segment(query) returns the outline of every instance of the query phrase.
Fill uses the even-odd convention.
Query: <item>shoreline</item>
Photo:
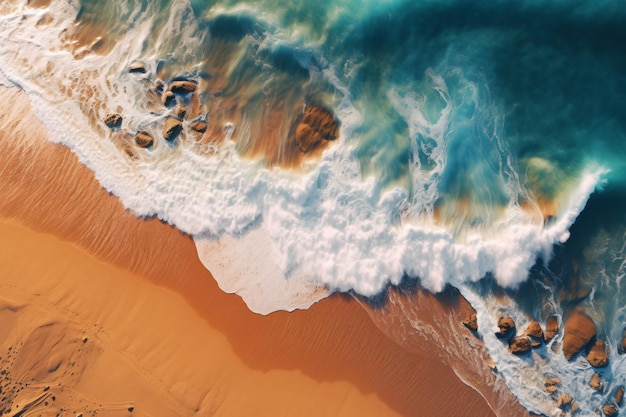
[[[480,394],[461,382],[450,368],[440,362],[405,351],[381,332],[357,302],[341,295],[332,296],[303,311],[273,313],[268,316],[260,316],[250,312],[238,296],[221,292],[208,271],[200,264],[192,239],[156,219],[139,219],[124,209],[119,201],[101,188],[93,176],[68,149],[48,142],[42,127],[29,110],[30,104],[22,92],[3,90],[1,94],[15,102],[12,111],[0,116],[5,136],[9,126],[12,137],[4,140],[8,149],[0,158],[5,177],[0,185],[0,191],[5,197],[0,204],[0,217],[11,220],[39,232],[53,235],[86,251],[94,257],[114,267],[131,272],[133,285],[145,285],[142,295],[166,290],[171,298],[185,300],[179,310],[188,308],[200,318],[192,333],[204,338],[209,332],[226,341],[243,375],[260,373],[258,388],[264,393],[245,393],[258,401],[249,409],[268,414],[289,410],[296,415],[319,415],[321,403],[331,402],[345,415],[434,415],[454,415],[461,410],[472,415],[494,415]],[[163,356],[167,367],[193,365],[191,356]],[[211,382],[219,391],[236,391],[243,378],[231,384],[217,378]],[[268,393],[286,391],[284,404],[268,403]],[[71,293],[83,294],[86,289],[64,288]],[[80,207],[73,207],[71,201],[80,195]],[[127,286],[119,279],[119,290]],[[159,331],[152,328],[149,334],[158,335]],[[456,394],[451,397],[446,394],[451,390]],[[129,301],[127,307],[133,309],[133,303]],[[149,350],[142,353],[151,357]],[[230,406],[241,406],[235,401]]]

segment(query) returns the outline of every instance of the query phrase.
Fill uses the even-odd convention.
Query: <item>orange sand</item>
[[[93,176],[66,148],[46,142],[41,127],[31,114],[22,94],[12,90],[1,92],[5,102],[12,102],[12,110],[0,117],[0,146],[0,216],[13,222],[0,222],[0,366],[10,370],[11,380],[31,384],[15,397],[21,408],[29,400],[38,411],[53,406],[48,393],[55,394],[54,407],[89,411],[98,410],[98,415],[124,415],[132,404],[135,415],[312,416],[493,416],[485,400],[438,360],[420,357],[428,352],[407,352],[382,334],[359,304],[343,296],[333,296],[304,311],[259,316],[251,313],[237,296],[222,293],[198,260],[192,239],[155,219],[140,220],[124,210],[118,200],[101,189]],[[66,242],[16,226],[15,222],[44,233],[56,235]],[[509,415],[521,415],[519,405],[513,404]]]

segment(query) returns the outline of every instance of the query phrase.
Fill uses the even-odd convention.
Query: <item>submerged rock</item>
[[[301,120],[296,127],[295,134],[295,139],[298,147],[301,152],[306,153],[315,149],[325,141],[330,141],[335,140],[338,136],[338,132],[339,126],[337,121],[331,112],[321,107],[313,106],[307,107]]]
[[[469,329],[475,332],[478,330],[477,316],[476,313],[472,313],[471,315],[462,321],[463,325],[464,325]]]
[[[106,126],[112,129],[116,129],[121,127],[123,119],[121,115],[117,113],[111,113],[106,116],[103,120]]]
[[[578,311],[574,311],[567,319],[565,325],[563,341],[563,353],[566,359],[570,360],[586,346],[596,335],[596,327],[592,320],[586,315]]]
[[[603,341],[598,339],[595,342],[589,350],[586,357],[589,363],[595,368],[607,367],[609,361],[608,356],[605,345]]]
[[[506,338],[510,336],[514,333],[515,329],[515,323],[511,317],[501,317],[498,321],[498,325],[499,331],[495,333],[498,338]]]
[[[619,386],[616,391],[615,396],[615,401],[618,406],[621,406],[623,400],[624,392],[624,388],[623,386]]]
[[[147,132],[143,131],[139,131],[135,136],[135,141],[138,146],[142,148],[146,148],[152,145],[153,145],[153,139],[151,135]]]
[[[614,405],[610,404],[608,404],[603,407],[603,411],[604,415],[608,417],[612,417],[617,415],[617,409]]]
[[[511,353],[519,355],[529,352],[531,348],[531,339],[527,336],[519,336],[513,338],[509,343],[509,348]]]
[[[623,330],[622,339],[618,349],[620,354],[624,354],[626,351],[626,329]]]
[[[591,388],[597,391],[599,391],[602,389],[602,385],[600,376],[598,373],[594,373],[596,374],[594,375],[589,383],[589,384]]]
[[[163,130],[163,138],[167,140],[167,141],[171,141],[175,139],[182,130],[182,124],[179,120],[172,118],[168,118],[165,123]]]
[[[558,318],[555,316],[549,316],[546,321],[546,329],[543,336],[545,344],[551,341],[558,333],[559,329],[558,322]]]

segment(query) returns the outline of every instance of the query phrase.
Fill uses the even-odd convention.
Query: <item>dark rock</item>
[[[472,313],[472,314],[461,322],[469,329],[475,332],[478,330],[477,316],[476,313]]]
[[[163,136],[167,141],[171,141],[175,139],[182,130],[182,124],[180,121],[173,118],[168,118],[165,123],[163,130]]]
[[[589,363],[595,368],[607,367],[609,361],[607,352],[605,346],[604,341],[597,339],[591,347],[588,352],[586,357]]]
[[[586,315],[579,311],[574,311],[567,319],[565,323],[563,342],[563,352],[566,359],[570,360],[586,346],[596,335],[596,327],[592,320]]]
[[[529,352],[531,348],[531,339],[527,336],[519,336],[513,338],[509,343],[509,348],[511,353],[519,355]]]
[[[141,148],[145,148],[149,147],[153,145],[153,139],[151,135],[147,132],[143,131],[141,131],[136,134],[135,139],[136,144]]]
[[[544,333],[544,342],[547,343],[551,341],[558,333],[559,330],[558,319],[556,316],[549,316],[546,321],[546,329]]]
[[[106,126],[112,129],[117,129],[121,127],[123,119],[121,115],[117,113],[111,113],[113,114],[108,114],[103,120]]]
[[[511,317],[501,317],[498,321],[498,325],[499,331],[495,333],[498,338],[506,338],[514,334],[515,330],[515,323]]]

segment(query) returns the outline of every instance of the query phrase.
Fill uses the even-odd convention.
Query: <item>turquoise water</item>
[[[504,311],[524,322],[532,318],[542,322],[551,313],[563,319],[575,306],[582,307],[594,320],[611,353],[611,365],[601,373],[610,385],[603,395],[591,392],[582,381],[592,371],[582,360],[569,363],[546,347],[537,351],[542,364],[537,374],[560,374],[565,390],[574,395],[586,416],[606,402],[612,389],[624,382],[622,361],[617,349],[626,320],[626,297],[620,285],[626,269],[626,124],[626,7],[620,1],[306,1],[219,1],[57,0],[46,10],[33,11],[24,6],[3,18],[0,82],[18,85],[26,90],[54,140],[72,148],[108,190],[139,215],[155,215],[195,237],[196,242],[223,240],[225,236],[244,241],[252,230],[265,232],[276,274],[291,283],[306,275],[299,296],[312,285],[372,297],[403,280],[420,278],[424,287],[437,292],[449,284],[457,286],[478,311],[481,328],[491,329],[502,310],[492,302],[503,286],[511,301]],[[185,139],[134,152],[135,161],[109,144],[124,141],[99,125],[103,110],[122,112],[127,134],[146,129],[157,136],[168,111],[145,104],[145,91],[157,78],[167,82],[175,77],[187,77],[206,87],[197,96],[212,133],[221,138],[199,145]],[[287,149],[289,132],[306,105],[326,108],[337,118],[341,135],[322,156],[298,165]],[[529,363],[512,357],[488,329],[481,334],[500,372],[523,405],[543,415],[554,415],[554,402],[542,389],[526,382],[519,369]],[[245,299],[256,312],[307,307],[294,299],[268,305]],[[72,90],[61,96],[54,81],[67,87],[78,80],[98,92],[87,100]],[[62,39],[78,27],[86,49],[70,54]],[[562,295],[573,286],[588,288],[585,298],[573,301]],[[146,76],[128,74],[128,64],[136,59],[146,63]],[[34,24],[47,11],[59,19],[44,29]],[[268,293],[283,291],[265,282]],[[53,105],[81,102],[79,107]]]

